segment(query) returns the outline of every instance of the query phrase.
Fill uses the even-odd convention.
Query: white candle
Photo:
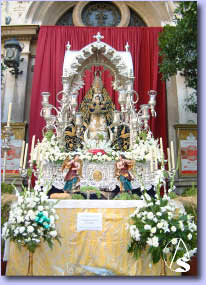
[[[174,145],[172,140],[171,143],[171,156],[172,164],[172,168],[175,169],[175,164],[174,151]]]
[[[12,103],[9,104],[8,115],[7,125],[9,128],[10,124],[11,116],[12,107]]]
[[[151,174],[153,171],[153,152],[151,150],[151,155],[150,166]]]
[[[164,166],[164,156],[163,145],[162,136],[160,139],[160,144],[161,154],[162,162],[162,166]]]
[[[23,169],[25,169],[26,165],[27,158],[28,146],[28,142],[26,145],[24,156],[24,160]]]
[[[37,167],[39,165],[40,153],[40,149],[38,148],[40,148],[38,144],[37,149],[37,154],[36,161]]]
[[[31,150],[30,154],[31,162],[33,161],[33,155],[35,140],[35,135],[33,135],[32,140]]]
[[[171,171],[171,165],[170,154],[170,150],[171,149],[167,148],[168,160],[168,170]]]
[[[157,155],[157,149],[155,146],[154,151],[155,165],[155,170],[159,169],[158,168],[158,164]]]
[[[20,168],[22,168],[23,164],[24,151],[25,145],[25,141],[23,141],[22,146],[20,160]]]

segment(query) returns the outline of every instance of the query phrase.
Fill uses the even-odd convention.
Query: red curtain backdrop
[[[29,139],[30,143],[33,135],[40,139],[42,138],[42,129],[45,125],[44,119],[40,115],[42,97],[40,92],[47,91],[51,92],[50,103],[57,106],[56,95],[62,88],[61,78],[64,56],[67,42],[69,41],[71,45],[71,50],[79,50],[90,43],[97,40],[92,37],[99,32],[104,36],[103,41],[110,45],[118,51],[125,51],[125,45],[128,41],[133,60],[135,81],[134,82],[134,88],[139,94],[140,98],[138,104],[138,109],[141,104],[149,103],[148,91],[152,89],[157,91],[157,103],[156,108],[157,114],[157,118],[151,120],[151,128],[155,137],[163,137],[164,149],[167,144],[167,131],[166,108],[166,97],[165,82],[161,78],[158,65],[160,61],[158,54],[158,36],[162,29],[161,27],[119,27],[76,27],[54,26],[41,26],[38,39],[32,89],[32,93],[30,110]],[[111,83],[112,78],[109,72],[105,71],[102,76],[105,87],[109,93],[118,109],[118,95],[112,90]],[[84,76],[85,80],[85,86],[80,90],[79,103],[88,90],[91,86],[94,76],[93,72],[87,71]]]

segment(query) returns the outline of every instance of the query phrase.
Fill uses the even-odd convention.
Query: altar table
[[[59,219],[57,222],[57,228],[61,235],[61,247],[56,240],[52,251],[46,243],[42,243],[35,252],[33,264],[33,272],[35,276],[95,276],[99,275],[104,276],[159,276],[161,271],[161,267],[160,263],[151,266],[150,258],[145,251],[137,262],[127,251],[127,247],[129,240],[129,234],[126,229],[126,225],[129,221],[128,217],[136,208],[144,205],[144,202],[140,200],[133,200],[129,201],[119,200],[62,200],[55,206]],[[19,250],[14,243],[10,243],[9,250],[9,255],[6,276],[23,276],[27,274],[29,255],[28,251],[24,248]],[[81,231],[77,232],[77,213],[102,213],[102,231]],[[166,268],[167,275],[178,275]]]

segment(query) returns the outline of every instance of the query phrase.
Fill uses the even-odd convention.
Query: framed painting
[[[197,125],[183,124],[178,124],[174,126],[176,131],[177,147],[179,158],[180,163],[179,166],[179,177],[197,177]]]
[[[6,169],[5,173],[6,177],[15,177],[20,175],[19,173],[20,159],[21,151],[23,140],[25,140],[26,130],[27,123],[26,122],[20,123],[15,122],[10,124],[12,128],[12,133],[13,133],[10,140],[10,149],[9,149],[7,154]],[[4,156],[4,152],[2,148],[1,150],[1,175],[3,172]],[[2,123],[1,125],[2,129],[2,144],[3,146],[4,137],[3,130],[6,123]]]

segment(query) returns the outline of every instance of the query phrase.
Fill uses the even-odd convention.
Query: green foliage
[[[83,195],[79,194],[72,194],[72,199],[77,200],[84,200],[85,199]]]
[[[195,90],[194,94],[187,98],[186,104],[186,108],[192,112],[197,114],[197,105],[196,101],[197,91],[197,1],[185,1],[183,2],[178,2],[177,7],[174,13],[174,20],[175,26],[166,25],[162,33],[160,33],[159,41],[160,53],[163,59],[160,65],[160,71],[163,75],[163,79],[168,79],[173,75],[177,74],[178,70],[185,78],[185,82],[187,86]]]
[[[102,198],[101,197],[101,192],[100,191],[97,187],[91,186],[83,186],[80,188],[80,192],[87,192],[85,193],[90,192],[91,192],[96,194],[98,199]]]
[[[8,184],[4,182],[2,182],[1,185],[1,194],[5,193],[12,194],[14,189],[12,185],[10,184]]]
[[[44,136],[45,137],[46,137],[48,141],[51,141],[52,136],[54,135],[53,131],[50,130],[46,132]]]
[[[197,189],[193,183],[192,187],[191,187],[187,189],[186,190],[182,195],[184,197],[198,196],[197,195]]]
[[[126,192],[119,194],[113,198],[115,199],[113,200],[141,200],[141,199],[138,195],[134,194],[130,194]]]
[[[4,223],[8,221],[10,209],[10,203],[12,202],[7,201],[9,202],[1,203],[1,228],[2,228]],[[4,182],[2,182],[1,185],[1,196],[3,196],[5,194],[13,194],[13,190],[14,190],[13,186]],[[3,239],[1,241],[1,250],[2,254],[3,254],[5,243]]]

